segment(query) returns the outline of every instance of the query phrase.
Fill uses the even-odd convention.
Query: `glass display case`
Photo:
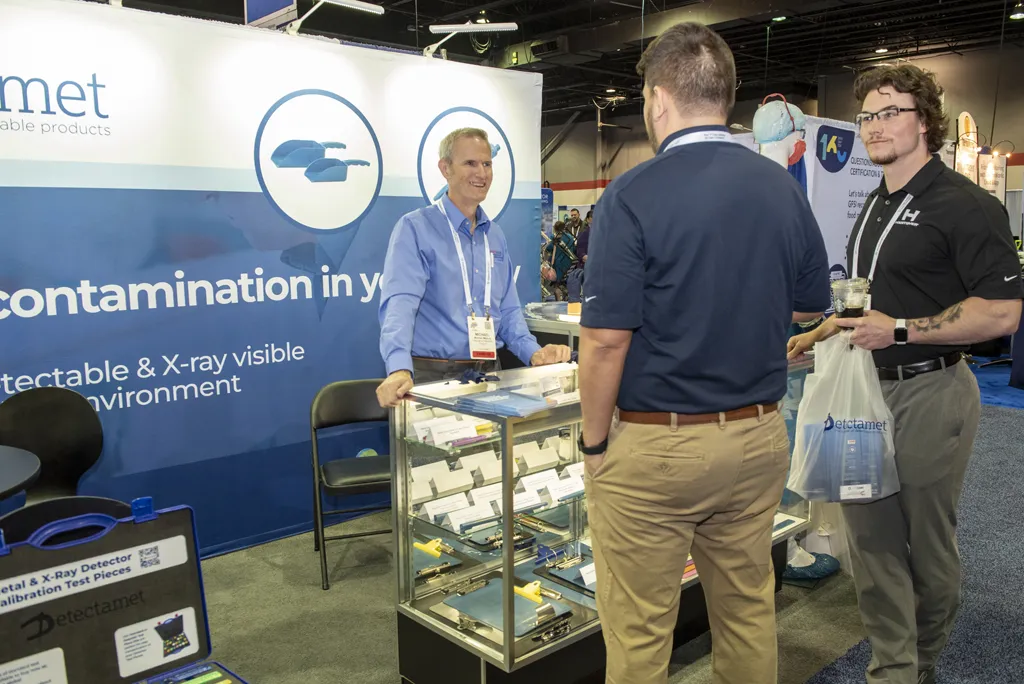
[[[581,419],[575,364],[507,370],[478,382],[449,381],[415,387],[408,400],[394,410],[391,426],[398,596],[400,662],[406,651],[424,647],[408,642],[434,636],[432,651],[455,646],[504,673],[512,673],[589,636],[600,630],[594,595],[595,579],[589,540],[582,457],[576,446]],[[776,516],[773,542],[778,543],[807,529],[807,503],[787,494]],[[789,391],[782,407],[792,439],[803,380],[813,362],[806,360],[791,365]],[[681,581],[685,588],[700,581],[691,563]],[[785,566],[784,545],[775,556],[778,574]],[[403,622],[415,623],[417,632],[401,628]],[[425,681],[401,672],[409,681]]]

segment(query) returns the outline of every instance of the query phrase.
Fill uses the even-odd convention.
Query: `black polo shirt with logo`
[[[894,318],[914,319],[935,316],[971,296],[991,300],[1010,300],[1024,297],[1021,281],[1021,269],[1009,225],[1007,212],[998,199],[934,157],[899,191],[889,193],[884,182],[869,196],[850,236],[847,251],[847,263],[852,277],[868,277],[878,241],[892,221],[892,226],[882,244],[871,286],[871,308]],[[876,367],[893,367],[935,359],[947,353],[967,350],[967,345],[909,345],[891,347],[873,352]],[[854,252],[857,236],[861,232],[858,266],[854,274]]]

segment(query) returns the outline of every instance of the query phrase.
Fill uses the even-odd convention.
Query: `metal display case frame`
[[[576,445],[582,418],[579,402],[570,393],[578,389],[575,364],[501,371],[499,383],[464,384],[454,381],[417,386],[405,401],[391,413],[391,434],[394,528],[397,547],[396,556],[400,662],[405,649],[417,649],[411,641],[430,639],[432,652],[451,644],[480,660],[480,674],[464,681],[522,681],[511,675],[549,656],[592,636],[599,640],[600,623],[595,609],[576,603],[572,593],[565,602],[570,603],[574,613],[560,632],[547,635],[537,644],[541,628],[523,637],[515,638],[515,584],[503,578],[523,579],[515,572],[536,557],[541,534],[528,549],[517,549],[515,543],[502,545],[500,557],[478,562],[470,558],[464,567],[438,580],[426,591],[416,578],[413,560],[413,543],[446,532],[434,522],[423,521],[410,502],[411,470],[418,459],[431,458],[448,462],[458,458],[465,447],[438,447],[420,442],[411,428],[418,406],[492,423],[495,435],[467,446],[498,445],[501,474],[501,511],[515,511],[515,490],[518,479],[515,444],[523,436],[557,432],[569,438],[561,440],[568,451],[559,466],[583,461]],[[511,417],[457,407],[457,398],[498,388],[510,388],[559,376],[568,401],[539,410],[525,417]],[[446,615],[432,609],[444,601],[448,591],[481,577],[502,578],[502,629],[497,633],[463,628],[451,613]],[[810,528],[807,502],[790,496],[781,503],[775,524],[784,526],[772,537],[776,565],[786,555],[776,546]],[[781,407],[790,429],[790,440],[804,380],[814,361],[806,357],[789,365],[789,391]],[[570,527],[551,548],[577,548],[588,538],[585,522],[585,496],[560,506],[570,506]],[[517,523],[515,514],[499,516],[502,539],[515,539]],[[680,580],[684,591],[699,584],[699,577],[689,574]],[[418,636],[412,635],[409,626],[403,627],[403,617],[418,626]],[[488,665],[494,668],[490,677],[483,674]],[[448,539],[457,539],[458,533],[450,529]],[[777,568],[777,590],[782,568]],[[411,681],[421,682],[402,672]]]

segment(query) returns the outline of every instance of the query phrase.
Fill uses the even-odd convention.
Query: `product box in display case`
[[[583,681],[603,669],[603,647],[595,597],[596,581],[588,521],[583,458],[576,445],[582,420],[575,363],[500,371],[496,381],[474,382],[450,381],[418,386],[392,414],[393,496],[397,550],[399,665],[403,681],[419,684],[480,684],[487,682]],[[687,609],[680,611],[680,623],[695,624],[697,634],[707,626],[697,572],[689,566],[681,580]],[[789,501],[776,516],[773,542],[783,541],[807,528],[806,501]],[[791,367],[790,391],[798,397],[783,404],[784,415],[793,419],[807,365]],[[779,575],[785,566],[785,545],[777,545],[773,555]]]

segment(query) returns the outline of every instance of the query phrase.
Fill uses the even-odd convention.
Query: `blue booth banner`
[[[446,190],[437,165],[438,143],[449,131],[466,125],[485,129],[494,148],[494,182],[484,208],[506,232],[522,302],[539,300],[536,248],[540,201],[541,77],[248,28],[95,4],[57,0],[4,0],[0,5],[0,391],[0,400],[37,386],[66,386],[86,396],[102,419],[105,447],[99,463],[80,481],[80,493],[123,499],[152,495],[160,508],[186,503],[195,509],[202,553],[209,555],[311,528],[309,408],[316,391],[331,381],[379,377],[385,372],[378,350],[379,280],[389,236],[399,217],[434,200]],[[388,448],[385,427],[345,432],[328,443],[326,458]]]

